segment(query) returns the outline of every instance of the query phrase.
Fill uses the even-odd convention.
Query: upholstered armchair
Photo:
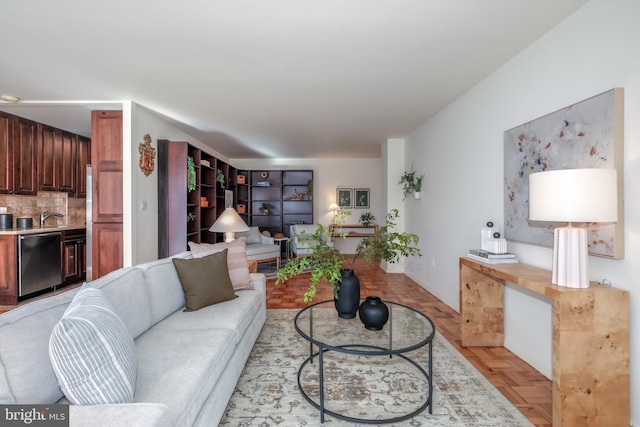
[[[315,233],[317,229],[317,224],[295,224],[290,226],[290,249],[292,258],[311,254],[313,250],[314,241],[310,239],[305,239],[301,234],[303,231],[309,234]],[[330,247],[333,247],[333,243],[330,237],[331,236],[323,235],[322,238]]]
[[[276,244],[274,238],[262,235],[257,227],[250,227],[250,230],[246,232],[235,232],[235,238],[245,237],[247,260],[255,260],[259,263],[272,262],[276,261],[276,267],[280,269],[280,252],[281,248],[279,244]]]

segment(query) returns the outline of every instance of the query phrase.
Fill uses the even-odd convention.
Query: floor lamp
[[[618,217],[617,206],[617,171],[613,169],[589,168],[591,169],[578,169],[556,170],[529,174],[529,220],[540,221],[567,222],[569,226],[556,228],[554,232],[552,283],[561,286],[576,288],[589,288],[587,231],[582,228],[574,227],[572,223],[617,222]]]
[[[224,241],[228,243],[235,240],[235,232],[249,231],[249,228],[236,211],[231,206],[227,207],[210,228],[209,231],[214,232],[224,232]]]

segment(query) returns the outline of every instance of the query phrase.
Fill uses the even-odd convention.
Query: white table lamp
[[[591,169],[578,169],[556,170],[529,174],[529,220],[540,221],[567,222],[568,226],[554,229],[554,241],[552,283],[561,286],[576,288],[589,288],[587,232],[584,228],[574,227],[572,223],[617,222],[618,217],[617,206],[617,171],[613,169],[589,168]]]
[[[233,208],[231,206],[227,207],[210,228],[209,231],[214,232],[220,232],[224,233],[225,239],[224,237],[225,242],[231,242],[235,240],[235,232],[249,231],[249,227],[247,225]]]

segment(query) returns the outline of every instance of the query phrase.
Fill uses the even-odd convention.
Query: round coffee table
[[[324,422],[325,414],[354,423],[375,424],[398,422],[409,419],[428,408],[432,414],[432,341],[435,334],[435,328],[432,321],[424,314],[408,306],[384,300],[389,309],[389,321],[380,332],[367,330],[357,316],[353,319],[338,318],[333,299],[313,304],[303,309],[295,315],[294,324],[297,332],[310,344],[309,355],[303,362],[298,371],[298,385],[301,393],[306,400],[320,411],[320,421]],[[375,358],[380,355],[385,360],[405,364],[423,378],[428,390],[423,404],[416,409],[403,415],[386,418],[367,419],[348,415],[343,411],[328,410],[326,404],[325,354],[329,351],[355,356],[356,369],[349,369],[349,379],[344,381],[356,382],[364,386],[368,381],[355,379],[352,374],[356,371],[373,372],[377,366],[360,366]],[[317,383],[311,390],[309,385],[304,385],[300,379],[306,367],[313,365],[316,358],[318,362],[317,375]],[[407,354],[427,346],[428,360],[426,370],[417,362]],[[330,366],[340,368],[341,362],[332,362]],[[316,396],[315,401],[309,394]],[[380,370],[387,370],[383,365]],[[316,379],[316,372],[311,376]],[[318,349],[314,353],[314,345]]]

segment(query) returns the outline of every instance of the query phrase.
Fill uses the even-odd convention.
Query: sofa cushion
[[[198,244],[193,242],[188,242],[189,247],[193,254],[193,258],[200,258],[207,255],[220,252],[226,249],[228,250],[227,257],[227,262],[230,276],[234,290],[253,289],[249,272],[247,258],[247,254],[248,248],[243,237],[232,242],[211,244],[205,243]]]
[[[16,403],[20,402],[41,403],[55,403],[63,396],[51,364],[48,351],[50,335],[54,327],[61,318],[65,310],[78,290],[74,289],[61,294],[22,305],[0,316],[0,403]]]
[[[171,258],[164,258],[159,260],[154,261],[136,266],[143,272],[146,285],[148,289],[150,311],[152,324],[155,324],[168,316],[184,307],[186,303],[184,292],[176,270]],[[184,252],[174,256],[174,258],[187,259],[192,259],[192,252]]]
[[[156,326],[137,338],[135,342],[138,355],[138,377],[134,402],[158,403],[167,405],[172,415],[172,426],[192,426],[201,409],[229,362],[236,348],[231,330],[198,328],[199,329],[173,331],[161,330]],[[181,315],[189,317],[198,312],[177,312]]]
[[[102,290],[115,308],[117,314],[125,324],[130,332],[133,339],[152,326],[151,318],[151,314],[149,302],[150,298],[148,289],[145,283],[143,271],[135,267],[129,267],[116,270],[98,279],[87,283],[92,287]]]
[[[117,315],[113,306],[103,292],[95,288],[86,285],[78,292],[51,334],[49,350],[52,365],[62,391],[71,403],[84,405],[91,404],[132,403],[137,370],[135,346],[132,338],[124,323]]]
[[[206,307],[194,312],[186,313],[180,311],[173,314],[154,326],[153,330],[162,331],[172,331],[223,328],[231,330],[235,336],[235,342],[238,343],[242,338],[247,328],[264,305],[265,297],[263,292],[259,290],[247,290],[235,292],[239,298],[217,304],[213,306]]]
[[[262,239],[261,234],[257,226],[252,226],[254,227],[250,227],[249,231],[243,232],[236,232],[236,238],[244,237],[247,245],[258,244],[262,244]]]
[[[236,298],[229,274],[227,263],[227,248],[221,252],[206,256],[202,258],[188,260],[182,259],[172,259],[175,266],[185,294],[186,304],[185,312],[195,311],[206,306]]]

